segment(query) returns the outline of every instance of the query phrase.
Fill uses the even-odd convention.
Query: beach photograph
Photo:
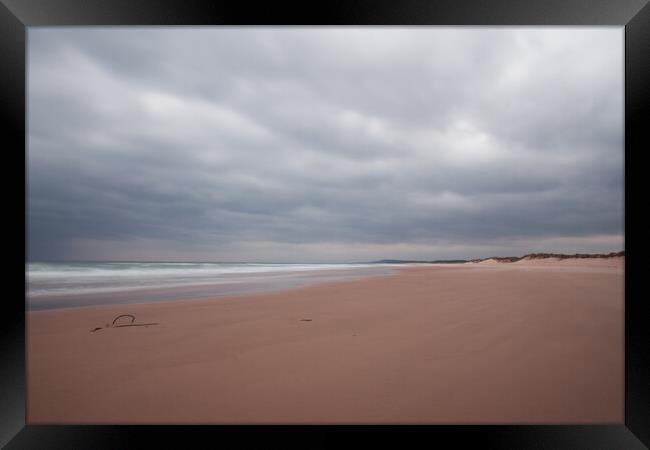
[[[624,424],[625,353],[624,118],[624,32],[622,27],[270,26],[90,27],[28,27],[27,41],[26,260],[25,264],[26,424]]]

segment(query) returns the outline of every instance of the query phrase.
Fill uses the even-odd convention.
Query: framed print
[[[584,2],[336,2],[312,7],[276,4],[251,6],[224,2],[102,2],[2,0],[3,111],[11,176],[22,179],[22,197],[11,180],[7,219],[10,247],[2,343],[3,413],[1,442],[8,448],[134,448],[227,438],[277,440],[279,445],[331,445],[420,440],[502,448],[643,448],[650,445],[647,312],[641,289],[643,262],[640,157],[647,145],[649,8],[644,1]],[[24,259],[24,290],[18,287],[18,256]]]

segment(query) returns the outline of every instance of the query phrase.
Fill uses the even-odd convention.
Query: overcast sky
[[[391,27],[344,28],[213,28],[29,28],[28,33],[28,253],[30,260],[171,260],[340,262],[395,258],[440,259],[516,255],[537,251],[604,252],[623,250],[623,28],[510,28]]]

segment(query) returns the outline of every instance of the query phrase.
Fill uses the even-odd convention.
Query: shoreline
[[[424,265],[404,268],[391,275],[306,286],[287,291],[200,300],[33,311],[27,312],[27,416],[29,424],[62,423],[583,423],[623,423],[624,366],[623,271],[615,268],[542,268],[477,266]],[[118,314],[135,314],[135,323],[156,323],[150,326],[103,328]]]
[[[610,257],[608,258],[597,258],[565,259],[551,258],[528,260],[523,259],[515,262],[505,262],[492,259],[469,261],[465,263],[436,263],[416,262],[400,264],[388,267],[370,268],[374,270],[384,269],[385,273],[363,273],[358,269],[328,269],[306,272],[286,272],[278,275],[279,277],[287,275],[296,277],[291,282],[274,286],[251,283],[252,288],[231,292],[214,293],[213,289],[219,287],[230,287],[229,283],[221,284],[204,283],[200,284],[177,285],[154,288],[144,288],[76,295],[46,295],[38,297],[38,302],[56,301],[60,298],[77,298],[84,301],[100,298],[127,298],[136,295],[153,296],[157,295],[161,298],[154,299],[117,302],[115,301],[93,304],[83,304],[71,306],[53,306],[34,308],[26,308],[26,312],[61,310],[75,310],[81,308],[89,308],[148,304],[203,301],[217,301],[225,299],[284,292],[326,284],[341,283],[369,278],[379,278],[397,275],[402,271],[412,268],[464,268],[468,267],[541,270],[556,269],[564,270],[568,267],[590,271],[602,269],[619,268],[624,271],[624,257]]]
[[[103,303],[99,304],[65,307],[31,309],[25,310],[26,314],[51,312],[58,311],[73,311],[99,308],[108,309],[112,309],[120,307],[124,308],[163,304],[177,306],[187,305],[189,302],[193,303],[200,302],[209,303],[218,302],[226,300],[233,300],[237,301],[251,297],[262,296],[273,294],[279,294],[328,285],[338,285],[361,280],[390,277],[398,275],[400,271],[409,269],[406,267],[394,268],[394,273],[383,274],[379,275],[369,275],[352,277],[345,279],[314,281],[301,285],[278,288],[266,291],[253,291],[249,292],[205,297],[188,297],[174,298],[167,300],[158,300],[123,303]],[[131,290],[118,293],[126,296],[131,294]],[[175,286],[171,288],[162,288],[159,290],[175,290]]]
[[[194,301],[198,299],[211,300],[237,296],[279,292],[310,286],[390,275],[406,267],[392,267],[379,266],[365,268],[329,269],[306,271],[288,271],[281,273],[266,273],[240,276],[240,281],[231,280],[217,283],[211,282],[153,287],[127,288],[117,290],[72,294],[48,294],[29,297],[29,292],[26,292],[26,311],[36,311],[83,308],[101,306],[143,304],[180,301]],[[35,303],[38,307],[28,306]],[[58,306],[62,304],[71,306]]]

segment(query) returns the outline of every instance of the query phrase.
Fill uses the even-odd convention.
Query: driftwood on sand
[[[114,319],[110,325],[108,324],[104,327],[97,327],[89,331],[94,332],[100,330],[104,328],[114,328],[125,327],[142,326],[159,325],[159,323],[135,323],[135,316],[131,314],[121,314],[114,318]],[[117,324],[119,319],[124,317],[131,318],[131,322],[124,324]]]

